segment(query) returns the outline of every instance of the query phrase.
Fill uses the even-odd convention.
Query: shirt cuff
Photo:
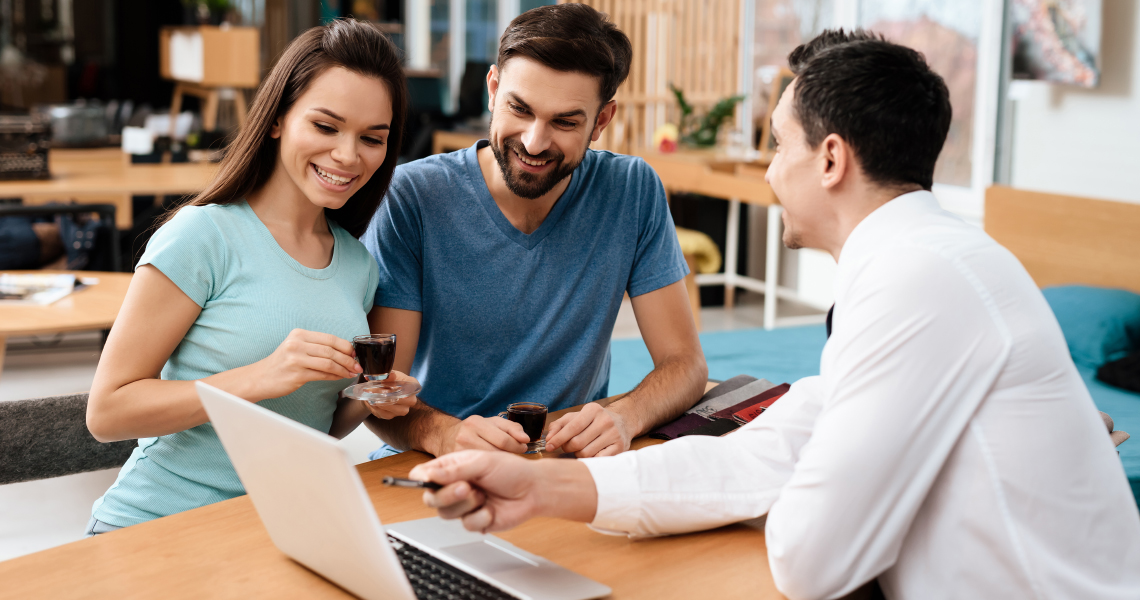
[[[588,468],[594,481],[598,497],[597,509],[594,520],[590,524],[591,528],[602,533],[622,535],[635,532],[638,528],[641,510],[637,456],[635,452],[626,452],[616,456],[580,459]]]

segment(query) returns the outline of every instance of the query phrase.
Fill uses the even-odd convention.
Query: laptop
[[[289,557],[356,596],[367,599],[415,599],[512,598],[542,600],[583,600],[610,595],[611,589],[493,536],[465,531],[460,522],[431,518],[382,526],[354,465],[334,438],[202,382],[196,382],[199,398],[274,544]],[[394,489],[392,493],[416,493]]]

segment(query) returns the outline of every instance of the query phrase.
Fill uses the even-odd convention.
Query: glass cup
[[[396,334],[370,334],[353,337],[353,344],[357,359],[363,370],[362,376],[368,381],[382,381],[387,379],[394,363],[396,346]]]
[[[396,344],[396,334],[370,334],[353,337],[353,344],[357,359],[363,371],[362,376],[367,381],[347,387],[343,392],[346,397],[362,400],[372,405],[394,403],[399,399],[417,394],[421,389],[420,385],[412,381],[397,381],[389,380],[389,375],[394,363]]]
[[[545,445],[543,437],[548,411],[548,406],[535,402],[521,402],[509,405],[507,411],[501,412],[498,416],[520,424],[531,442],[527,444],[527,453],[541,451]]]

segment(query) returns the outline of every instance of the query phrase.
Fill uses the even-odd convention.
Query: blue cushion
[[[1075,363],[1082,366],[1096,368],[1108,362],[1122,358],[1130,353],[1140,340],[1140,295],[1124,290],[1072,285],[1046,288],[1043,292],[1059,323]]]

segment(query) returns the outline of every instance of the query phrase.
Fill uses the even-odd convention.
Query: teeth
[[[314,165],[315,169],[321,177],[336,185],[345,185],[353,179],[343,177],[329,173],[318,166]]]
[[[520,159],[523,163],[533,166],[541,166],[545,165],[547,161],[535,161],[529,160],[520,154],[516,152],[516,154]]]

